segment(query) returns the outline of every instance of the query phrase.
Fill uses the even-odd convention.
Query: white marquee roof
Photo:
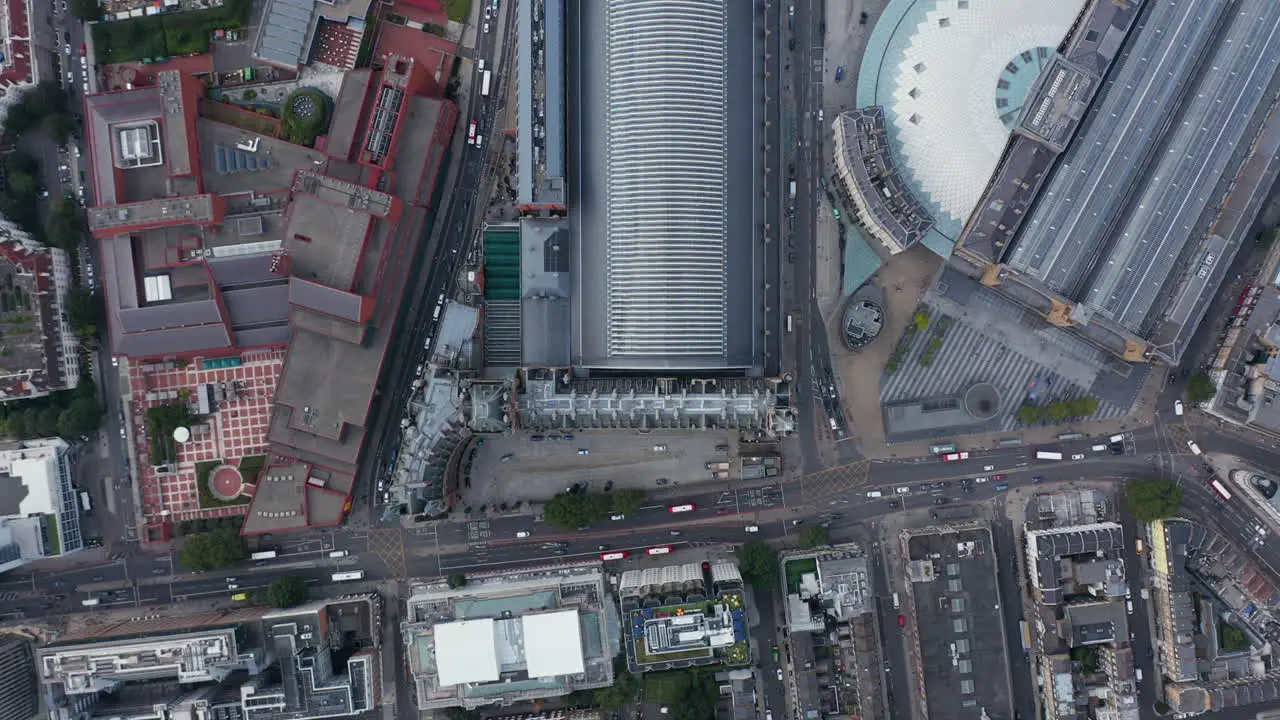
[[[1059,46],[1082,6],[1082,0],[915,0],[934,5],[915,26],[896,31],[907,34],[902,54],[886,56],[883,77],[892,78],[889,93],[881,92],[876,101],[885,106],[907,175],[934,205],[960,223],[966,222],[996,165],[1009,134],[996,107],[997,85],[1006,66],[1025,51]],[[1018,77],[1018,84],[1029,88],[1030,82]]]
[[[437,624],[434,629],[436,670],[438,685],[444,687],[467,683],[493,682],[500,678],[495,640],[494,619],[484,618]]]
[[[527,673],[532,677],[550,677],[583,673],[584,669],[580,623],[577,612],[573,610],[560,611],[530,615],[522,617]]]

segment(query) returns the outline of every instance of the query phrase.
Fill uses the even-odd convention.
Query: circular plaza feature
[[[1001,402],[1001,397],[998,389],[992,384],[983,382],[975,384],[966,390],[964,394],[964,406],[967,413],[972,417],[979,420],[988,420],[994,418],[999,413]]]
[[[223,502],[232,502],[242,493],[244,486],[242,475],[237,467],[225,464],[217,467],[208,475],[209,492],[217,499]]]
[[[857,105],[884,107],[886,131],[897,167],[936,222],[936,231],[953,241],[975,206],[999,160],[1011,130],[1021,116],[1023,106],[1039,75],[1071,28],[1084,0],[891,0],[869,37],[858,80]]]
[[[848,350],[859,350],[873,341],[882,331],[884,319],[884,309],[872,299],[855,297],[847,304],[841,319],[841,340]]]

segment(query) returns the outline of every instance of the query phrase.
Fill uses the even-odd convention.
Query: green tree
[[[24,439],[31,436],[24,413],[20,412],[12,412],[7,415],[5,421],[5,429],[8,436],[17,439]]]
[[[1207,402],[1212,399],[1216,391],[1216,387],[1212,379],[1204,374],[1197,374],[1190,379],[1187,386],[1186,391],[1188,399],[1194,404],[1199,404]]]
[[[1041,420],[1041,408],[1031,405],[1022,405],[1018,410],[1018,415],[1019,421],[1025,425],[1033,425],[1037,423]]]
[[[291,576],[279,577],[268,586],[266,595],[268,603],[277,608],[291,608],[305,603],[309,600],[310,592],[308,587],[301,579]]]
[[[1125,490],[1128,509],[1136,519],[1142,522],[1149,522],[1175,515],[1180,507],[1183,491],[1176,483],[1161,479],[1150,478],[1129,480],[1125,486]]]
[[[102,12],[101,7],[97,0],[70,0],[69,7],[70,11],[78,18],[86,22],[97,20],[101,17]]]
[[[710,675],[701,668],[689,673],[689,680],[683,689],[679,701],[670,708],[671,720],[714,720],[718,694],[717,684]]]
[[[46,228],[46,238],[49,244],[66,250],[75,249],[87,234],[87,227],[84,214],[76,200],[72,198],[63,197],[56,200],[51,204],[51,211]]]
[[[639,511],[645,496],[644,491],[637,489],[623,489],[614,493],[612,497],[612,508],[613,512],[630,515]]]
[[[544,514],[546,521],[562,529],[572,529],[592,525],[607,516],[611,505],[610,497],[602,494],[590,494],[574,492],[559,494],[545,505]]]
[[[248,549],[243,539],[234,528],[226,528],[215,531],[200,533],[187,537],[180,554],[180,561],[183,566],[192,570],[202,571],[233,566],[243,562],[248,556]]]
[[[63,112],[55,112],[45,116],[43,122],[45,131],[58,145],[63,145],[68,142],[75,127],[74,121],[70,114]]]
[[[475,714],[460,707],[447,707],[442,710],[443,717],[447,720],[472,720]]]
[[[737,552],[739,569],[746,583],[770,592],[776,584],[778,573],[778,559],[776,550],[763,541],[753,539],[745,542]]]
[[[95,398],[76,397],[59,415],[57,421],[57,435],[68,439],[87,434],[95,430],[100,423],[102,413],[100,406]]]
[[[916,332],[924,332],[929,326],[929,317],[927,313],[923,311],[917,311],[913,317],[913,326]]]
[[[447,576],[447,581],[449,589],[458,589],[464,587],[467,583],[467,578],[465,573],[452,573]]]
[[[635,697],[639,688],[638,679],[628,671],[625,659],[619,657],[614,660],[615,683],[611,686],[594,691],[595,704],[607,710],[619,710],[631,702]]]
[[[91,345],[96,344],[99,331],[103,326],[105,315],[102,297],[81,286],[73,287],[68,295],[67,302],[68,320],[77,336],[82,343]]]
[[[813,548],[823,546],[829,544],[829,536],[828,529],[821,524],[807,525],[800,533],[800,543],[803,548]]]

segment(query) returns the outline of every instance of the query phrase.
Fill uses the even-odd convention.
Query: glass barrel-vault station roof
[[[721,0],[608,0],[606,66],[608,111],[605,203],[607,296],[606,344],[609,358],[724,356],[727,347],[726,258],[728,192],[726,184],[727,146],[727,4]]]

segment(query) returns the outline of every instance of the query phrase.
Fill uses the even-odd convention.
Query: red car
[[[85,44],[81,44],[79,47],[79,52],[81,56],[83,56],[87,55],[87,49]]]
[[[906,619],[904,615],[898,615],[898,626],[901,628],[905,628],[906,623]]]
[[[691,503],[687,504],[673,505],[668,508],[670,513],[677,513],[690,512],[694,510],[696,506]]]
[[[717,515],[721,516],[730,514],[731,510],[727,508],[721,508],[717,510]]]
[[[1003,481],[1006,477],[1005,475],[997,474],[993,475],[991,479],[996,482]]]

